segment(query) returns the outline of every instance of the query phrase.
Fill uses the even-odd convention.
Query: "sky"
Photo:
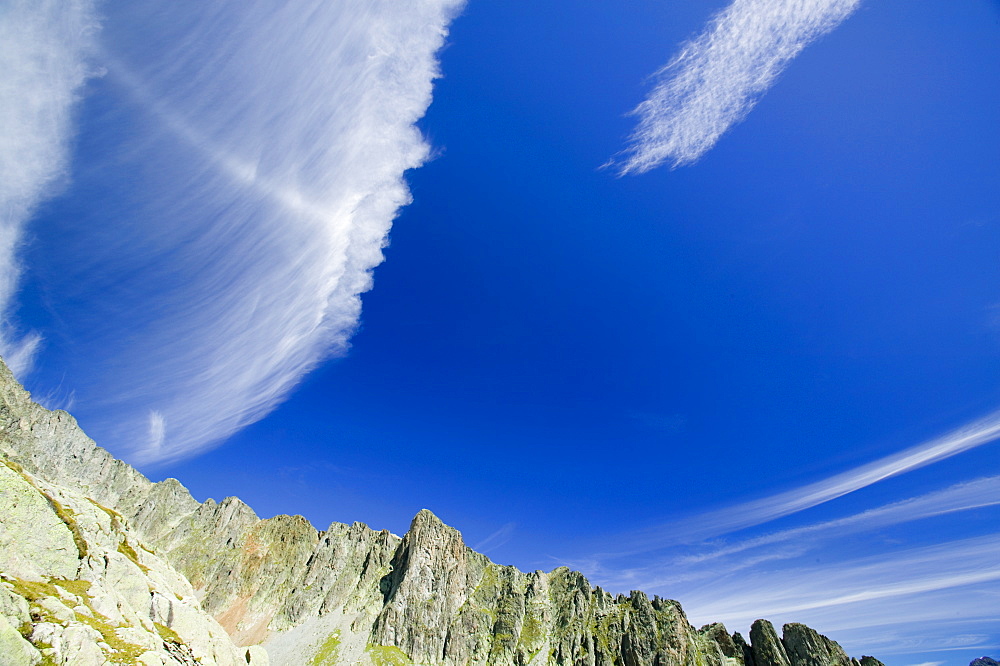
[[[1000,88],[1000,3],[993,0],[753,0],[509,3],[453,0],[302,2],[280,8],[263,1],[104,3],[93,0],[2,0],[0,9],[0,353],[42,404],[71,411],[95,440],[154,479],[177,477],[200,499],[237,495],[262,515],[303,514],[317,527],[357,520],[401,535],[418,509],[429,508],[495,561],[527,570],[571,566],[614,593],[636,589],[680,600],[695,626],[718,620],[745,634],[754,618],[804,622],[842,643],[852,655],[874,654],[890,666],[955,666],[1000,649]]]

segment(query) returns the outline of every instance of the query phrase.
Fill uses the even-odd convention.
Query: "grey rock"
[[[750,636],[755,666],[790,666],[790,662],[784,646],[772,624],[768,620],[758,619],[751,625]]]
[[[11,666],[34,666],[42,661],[42,654],[27,640],[21,634],[16,627],[11,624],[6,617],[0,617],[0,659],[5,664]]]
[[[851,660],[838,643],[822,635],[805,625],[798,623],[790,623],[783,626],[783,644],[792,666],[851,666]]]
[[[732,637],[734,644],[738,649],[741,652],[745,666],[755,666],[752,648],[745,640],[739,632],[735,632]]]
[[[722,658],[721,663],[728,664],[730,660],[734,660],[737,665],[744,666],[744,656],[743,647],[735,642],[734,637],[729,634],[725,626],[721,623],[713,623],[702,627],[698,632],[705,640],[715,644]]]

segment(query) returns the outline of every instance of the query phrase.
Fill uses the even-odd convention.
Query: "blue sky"
[[[2,106],[0,292],[3,353],[37,398],[72,411],[96,440],[155,478],[178,477],[200,498],[239,495],[263,516],[300,512],[316,525],[357,520],[402,534],[418,509],[429,507],[497,561],[527,569],[572,565],[613,591],[640,589],[679,599],[696,625],[718,619],[743,632],[755,617],[807,622],[857,654],[875,654],[891,665],[957,664],[1000,651],[1000,381],[1000,91],[1000,3],[983,0],[818,0],[799,2],[464,3],[454,1],[309,3],[279,11],[260,3],[154,3],[133,7],[77,2],[12,2],[0,24]]]

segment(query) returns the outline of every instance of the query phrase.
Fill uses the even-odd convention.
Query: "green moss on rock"
[[[319,646],[313,657],[307,662],[309,666],[334,666],[337,662],[338,658],[339,648],[341,643],[339,630],[329,635]]]
[[[369,655],[374,666],[409,666],[413,663],[409,656],[399,648],[395,646],[369,645],[366,650]]]

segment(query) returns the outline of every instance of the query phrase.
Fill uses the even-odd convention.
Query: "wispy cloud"
[[[881,634],[889,633],[885,628],[894,627],[895,638],[882,647],[885,651],[904,652],[915,647],[905,637],[907,624],[925,632],[931,623],[962,621],[963,644],[976,645],[990,634],[975,629],[997,624],[991,609],[1000,590],[1000,564],[996,557],[1000,544],[1000,535],[989,535],[907,550],[889,555],[881,554],[828,565],[757,571],[727,580],[726,586],[708,586],[686,590],[683,596],[689,615],[699,621],[709,618],[735,626],[747,625],[758,617],[768,617],[777,622],[798,621],[810,623],[851,643],[877,626]],[[931,643],[925,642],[921,647],[926,651],[951,648],[958,633],[953,625]],[[875,649],[870,643],[864,649]]]
[[[682,46],[678,55],[656,75],[658,81],[651,93],[633,112],[640,119],[626,149],[615,162],[620,173],[642,173],[668,162],[675,167],[694,162],[710,149],[729,128],[743,119],[796,55],[811,42],[836,27],[858,7],[860,0],[735,0],[732,4],[714,17],[702,33]]]
[[[518,524],[511,522],[505,524],[500,528],[473,546],[473,550],[486,554],[490,551],[503,545],[509,541]]]
[[[13,0],[4,3],[0,32],[0,353],[16,375],[28,372],[41,339],[37,332],[20,336],[11,318],[21,270],[17,256],[24,225],[40,202],[52,194],[65,174],[71,136],[73,107],[86,80],[92,73],[87,60],[98,28],[93,1],[88,0]]]
[[[759,548],[767,548],[775,558],[780,557],[773,548],[776,544],[794,542],[802,549],[810,541],[817,542],[842,536],[974,509],[1000,505],[1000,475],[957,484],[948,488],[875,508],[842,518],[821,522],[768,534],[709,549],[705,552],[680,558],[678,564],[693,564],[705,562]]]
[[[661,531],[644,532],[637,538],[618,536],[628,547],[569,564],[581,566],[592,581],[614,591],[640,589],[682,599],[693,622],[723,621],[732,628],[746,627],[759,616],[777,622],[802,621],[836,637],[849,648],[876,654],[926,653],[986,646],[1000,625],[992,610],[1000,600],[1000,534],[995,533],[996,507],[1000,507],[1000,476],[982,477],[849,515],[768,533],[754,533],[732,542],[718,538],[842,495],[882,479],[927,465],[1000,437],[1000,415],[995,414],[901,452],[792,491],[676,523]],[[943,528],[942,516],[966,513]],[[695,544],[695,537],[716,539]],[[908,528],[902,526],[938,519]]]
[[[232,2],[168,2],[110,6],[103,46],[108,73],[103,90],[115,107],[91,122],[93,174],[119,168],[124,176],[89,193],[75,264],[64,279],[75,296],[89,304],[88,313],[63,317],[76,347],[75,373],[68,376],[79,407],[103,442],[137,462],[160,462],[190,456],[271,412],[308,371],[329,356],[344,352],[359,320],[360,294],[370,288],[394,216],[411,198],[402,174],[426,160],[429,148],[414,124],[430,104],[432,80],[438,75],[436,53],[462,0],[422,0],[404,5],[387,0],[359,4],[312,1],[293,6]]]
[[[900,452],[804,486],[749,502],[704,513],[637,534],[632,542],[636,551],[646,550],[678,540],[693,541],[709,538],[768,522],[824,503],[878,482],[925,466],[994,441],[1000,438],[1000,413],[995,413],[948,433]]]
[[[724,579],[730,575],[766,565],[771,566],[796,566],[796,561],[812,553],[823,553],[827,557],[834,555],[836,542],[887,528],[945,515],[1000,505],[1000,475],[956,484],[950,487],[839,518],[756,536],[732,542],[715,541],[695,546],[676,546],[664,550],[639,566],[613,566],[606,563],[622,560],[622,555],[600,555],[591,560],[571,563],[592,573],[596,581],[610,589],[624,589],[631,588],[656,589]]]

